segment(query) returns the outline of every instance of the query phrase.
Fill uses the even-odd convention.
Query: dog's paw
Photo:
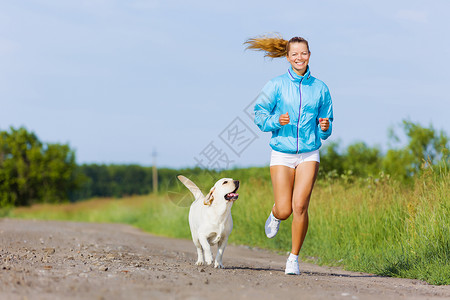
[[[205,262],[201,260],[198,260],[196,263],[197,266],[201,266],[205,264]]]
[[[223,269],[224,268],[223,264],[216,261],[214,267],[214,268]]]
[[[211,265],[213,261],[212,258],[210,259],[206,259],[206,263],[207,265]]]

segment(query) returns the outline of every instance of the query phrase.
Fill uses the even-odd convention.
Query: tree
[[[319,173],[321,177],[328,174],[332,173],[338,175],[343,174],[344,169],[343,162],[343,156],[339,152],[339,142],[329,142],[324,148],[321,152],[321,156],[320,158],[321,162],[319,170]]]
[[[444,131],[437,132],[432,126],[426,128],[407,120],[403,120],[402,124],[402,128],[407,138],[407,145],[403,148],[395,149],[389,149],[383,161],[383,168],[387,173],[392,175],[401,179],[406,179],[418,173],[422,166],[426,166],[434,165],[441,161],[448,164],[448,159],[449,139]],[[393,143],[400,144],[400,137],[391,129],[390,138]]]
[[[369,147],[363,142],[358,142],[348,146],[345,154],[343,158],[343,170],[350,171],[352,175],[363,177],[368,175],[373,176],[377,176],[381,170],[382,162],[381,152],[379,148],[373,147]]]
[[[35,172],[36,164],[42,157],[41,149],[42,144],[34,133],[29,133],[23,128],[15,129],[11,127],[9,133],[4,131],[0,132],[0,147],[1,151],[0,170],[0,201],[2,206],[9,205],[26,205],[28,201],[37,197],[36,184],[36,178],[32,176]]]
[[[12,205],[18,206],[23,205],[28,205],[37,202],[56,202],[68,200],[68,195],[71,190],[77,187],[77,179],[74,172],[76,168],[75,155],[68,145],[50,144],[42,144],[34,133],[28,131],[22,127],[18,129],[11,127],[10,132],[4,131],[0,131],[0,207]]]
[[[68,145],[52,144],[47,144],[43,151],[42,159],[39,170],[43,187],[39,189],[39,198],[43,202],[49,202],[53,203],[68,199],[68,196],[70,192],[78,187],[80,177],[77,176],[75,172],[76,167],[74,152],[70,149]]]

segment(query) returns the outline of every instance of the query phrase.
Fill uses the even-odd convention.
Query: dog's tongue
[[[231,199],[229,200],[234,200],[238,199],[239,194],[235,193],[228,193],[227,196]]]

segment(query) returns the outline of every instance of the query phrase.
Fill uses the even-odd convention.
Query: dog
[[[228,178],[223,178],[217,181],[205,197],[196,184],[184,176],[179,175],[178,178],[191,192],[195,196],[195,201],[191,204],[189,214],[189,222],[192,238],[197,249],[198,257],[196,265],[211,265],[213,260],[211,246],[218,244],[218,250],[216,255],[214,268],[224,268],[222,261],[223,254],[230,234],[233,227],[233,223],[231,213],[231,208],[235,200],[240,196],[236,193],[239,188],[239,181]]]

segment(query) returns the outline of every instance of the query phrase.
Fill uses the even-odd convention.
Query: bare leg
[[[298,255],[304,241],[307,232],[309,220],[308,215],[308,208],[311,194],[317,175],[320,163],[311,161],[309,162],[304,162],[297,166],[295,174],[295,179],[292,206],[293,213],[292,230],[292,249],[291,254]]]
[[[270,170],[272,183],[275,201],[275,205],[272,210],[273,215],[278,219],[283,220],[287,219],[291,215],[292,211],[292,194],[294,183],[295,169],[280,165],[272,166],[271,165]]]

